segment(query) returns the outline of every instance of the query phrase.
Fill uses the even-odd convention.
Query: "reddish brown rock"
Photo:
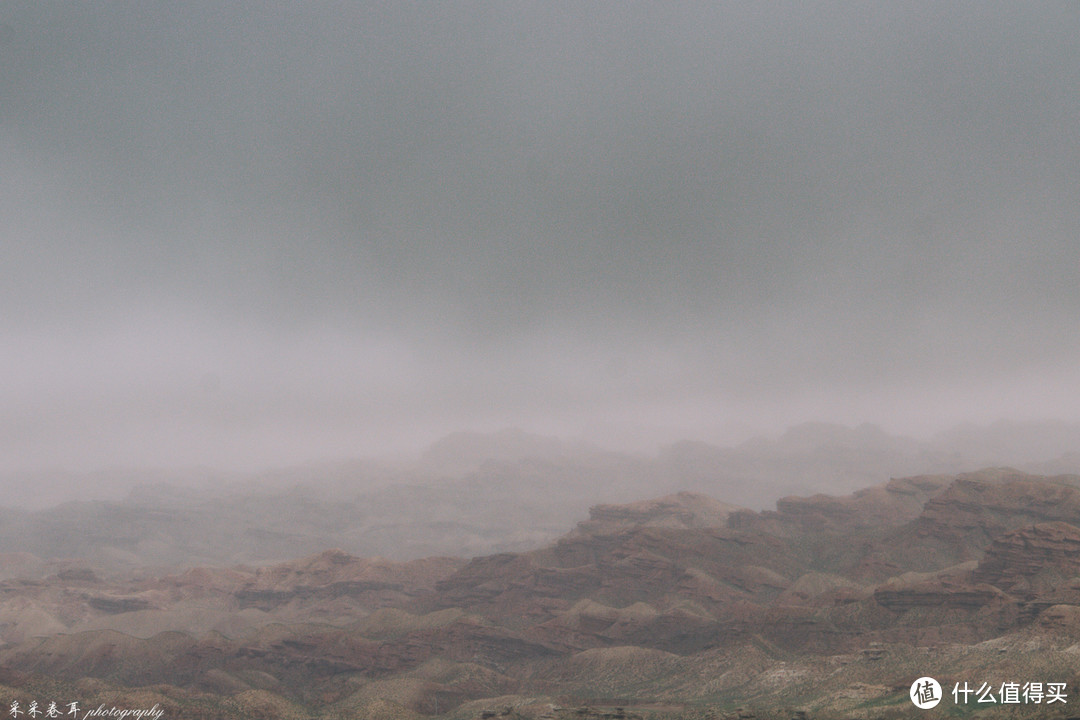
[[[904,611],[919,608],[943,608],[973,610],[978,610],[996,603],[1012,602],[1012,598],[1000,589],[986,583],[970,584],[935,578],[919,582],[907,583],[888,583],[875,589],[873,597],[878,604],[891,610]]]
[[[980,562],[974,574],[975,581],[988,583],[1030,600],[1043,591],[1053,590],[1065,579],[1080,575],[1080,528],[1063,522],[1046,522],[1005,533],[995,539]]]

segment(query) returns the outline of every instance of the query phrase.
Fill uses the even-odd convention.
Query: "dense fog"
[[[0,471],[89,473],[125,466],[247,472],[311,461],[391,454],[422,448],[450,431],[513,428],[647,453],[683,439],[730,445],[809,420],[876,425],[924,440],[961,422],[1079,420],[1080,284],[1077,277],[1080,64],[1076,50],[1080,9],[1072,3],[686,3],[675,7],[638,3],[157,4],[8,2],[0,14]]]

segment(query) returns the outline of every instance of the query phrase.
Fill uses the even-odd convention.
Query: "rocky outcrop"
[[[974,581],[990,584],[1030,600],[1042,592],[1055,589],[1062,580],[1080,575],[1080,528],[1063,522],[1045,522],[1008,532],[994,539],[974,573]]]
[[[862,579],[879,581],[906,571],[930,572],[956,564],[980,559],[996,538],[1010,531],[1037,523],[1059,521],[1080,524],[1080,478],[1069,476],[1042,478],[1007,468],[996,468],[957,476],[941,491],[929,498],[919,516],[901,525],[873,543],[861,558],[854,574]]]
[[[955,543],[959,551],[977,553],[985,549],[994,538],[1010,530],[1036,523],[1058,521],[1080,525],[1080,479],[1075,476],[1044,478],[1023,473],[1007,468],[1001,468],[960,475],[942,492],[928,501],[914,528],[918,535]]]
[[[919,517],[928,501],[946,490],[954,479],[949,476],[928,476],[897,479],[861,490],[847,496],[815,495],[807,497],[791,496],[777,500],[777,510],[760,512],[740,511],[732,513],[727,523],[728,527],[746,532],[756,532],[786,538],[843,534],[866,529],[877,529],[898,527]]]
[[[742,509],[737,506],[731,505],[697,493],[681,492],[655,499],[620,505],[598,505],[590,508],[590,519],[579,524],[578,531],[590,535],[611,535],[642,527],[696,528],[725,526],[731,513]]]
[[[346,597],[354,599],[368,607],[380,607],[403,603],[409,599],[432,591],[437,582],[462,566],[464,561],[451,558],[431,558],[401,563],[375,559],[356,558],[335,548],[305,559],[259,569],[232,593],[242,606],[270,610],[295,600],[329,600]]]
[[[121,597],[117,596],[89,596],[86,601],[90,607],[103,612],[112,614],[130,612],[149,609],[154,606],[148,600],[142,597],[132,596]]]
[[[895,526],[916,518],[922,511],[927,501],[937,496],[949,486],[951,478],[947,476],[922,476],[904,479],[894,479],[884,484],[864,489],[845,497],[818,495],[807,497],[784,497],[777,502],[777,514],[787,522],[794,524],[806,532],[841,532],[863,527],[882,527]]]
[[[940,579],[932,579],[907,583],[901,582],[887,583],[874,590],[873,598],[876,603],[891,610],[900,612],[919,608],[940,608],[976,611],[993,604],[1012,602],[1012,598],[1008,594],[993,586],[985,583],[971,584]]]

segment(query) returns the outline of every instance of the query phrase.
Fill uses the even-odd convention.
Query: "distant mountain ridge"
[[[492,433],[456,433],[436,442],[415,461],[392,464],[372,460],[316,464],[216,482],[203,475],[197,488],[166,481],[170,476],[153,476],[155,483],[134,488],[123,500],[72,501],[34,512],[0,508],[0,546],[46,558],[80,557],[108,567],[276,562],[337,547],[352,554],[405,560],[432,555],[469,556],[529,550],[556,539],[581,520],[583,507],[690,491],[750,509],[768,509],[779,497],[825,493],[840,495],[899,476],[960,473],[987,465],[1009,464],[1031,472],[1080,472],[1080,426],[1061,423],[1011,424],[959,428],[927,442],[890,435],[872,424],[851,428],[822,422],[794,426],[776,439],[760,438],[727,449],[699,442],[679,442],[648,458],[607,451],[589,444],[509,430]]]

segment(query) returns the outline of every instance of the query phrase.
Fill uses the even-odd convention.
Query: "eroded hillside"
[[[1077,702],[1075,659],[1080,653],[1080,479],[1074,476],[1041,477],[1001,468],[963,475],[900,478],[847,496],[788,497],[773,511],[753,512],[688,491],[627,505],[600,505],[571,533],[538,550],[461,559],[433,558],[402,563],[357,558],[337,550],[267,567],[195,568],[180,572],[105,573],[79,561],[42,561],[26,555],[5,556],[0,598],[0,693],[5,699],[64,692],[91,700],[105,698],[159,702],[173,717],[343,718],[348,717],[550,717],[629,716],[742,717],[885,718],[910,716],[909,685],[920,675],[933,675],[948,689],[959,683],[1063,682]],[[971,705],[951,709],[1018,717],[1065,717],[1067,705]]]

